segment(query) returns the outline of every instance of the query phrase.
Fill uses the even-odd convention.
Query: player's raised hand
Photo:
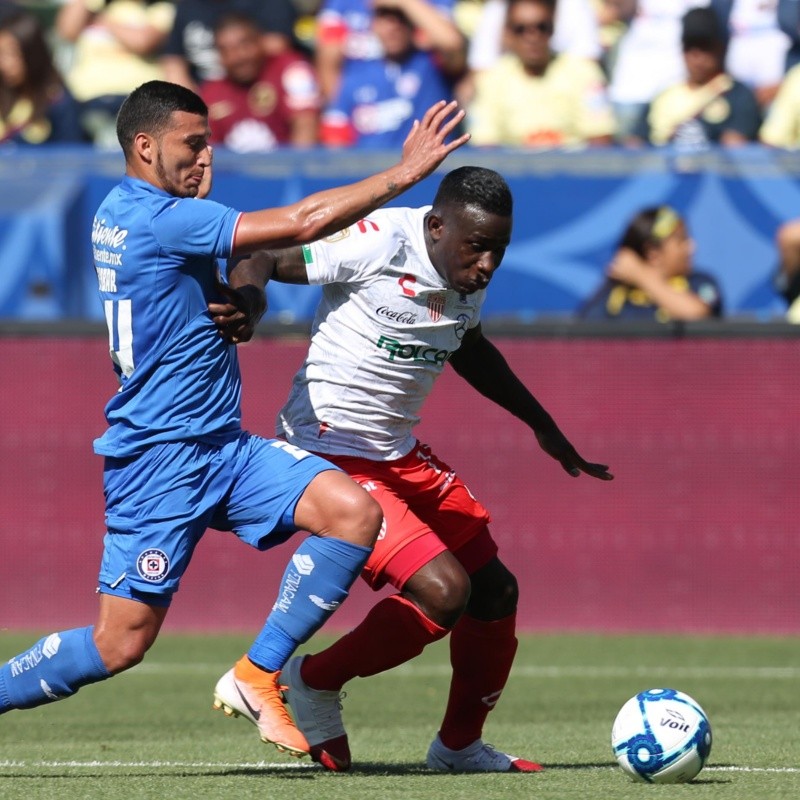
[[[608,465],[587,462],[575,449],[573,445],[569,442],[557,426],[554,424],[545,428],[535,431],[536,438],[542,449],[561,464],[565,471],[574,477],[578,477],[581,473],[606,481],[613,480],[613,475],[608,472]]]
[[[442,100],[430,107],[421,120],[415,120],[403,146],[401,164],[410,169],[416,179],[422,179],[434,171],[451,152],[465,144],[470,138],[470,134],[464,134],[448,142],[447,138],[457,127],[464,117],[465,113],[463,109],[459,109],[456,101],[448,102]]]

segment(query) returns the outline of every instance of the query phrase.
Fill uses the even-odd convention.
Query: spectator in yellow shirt
[[[685,80],[671,86],[656,96],[633,132],[628,144],[647,142],[656,146],[673,145],[687,149],[705,149],[711,144],[729,147],[740,145],[756,139],[761,119],[759,105],[752,90],[728,74],[724,68],[727,37],[714,10],[710,8],[695,8],[685,14],[682,21],[682,47],[687,76]]]
[[[773,147],[785,149],[797,149],[800,145],[800,63],[788,71],[761,127],[759,133],[759,137],[762,142]]]
[[[85,132],[97,146],[114,148],[118,147],[115,123],[117,113],[127,95],[141,84],[166,77],[157,57],[173,23],[175,7],[171,0],[67,0],[59,9],[55,22],[57,36],[72,45],[72,63],[65,76],[67,86],[81,106],[81,119]]]
[[[554,2],[550,0],[510,0],[506,17],[505,34],[508,51],[491,67],[476,76],[475,95],[469,107],[466,123],[474,145],[519,146],[542,148],[553,148],[611,144],[615,129],[614,115],[606,95],[606,81],[597,62],[567,54],[555,55],[550,48],[554,27]]]

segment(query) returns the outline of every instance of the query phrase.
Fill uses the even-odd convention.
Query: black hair
[[[490,169],[476,166],[464,166],[455,169],[445,175],[440,184],[433,202],[434,209],[447,205],[471,206],[499,216],[510,217],[513,211],[513,198],[508,184],[500,174]]]
[[[726,52],[728,43],[728,34],[714,8],[709,6],[690,9],[682,18],[681,44],[684,51],[691,49],[698,49],[708,52],[723,54]]]
[[[664,239],[674,231],[673,222],[675,226],[682,221],[680,214],[670,207],[662,205],[645,208],[636,214],[629,223],[619,243],[620,248],[628,248],[638,254],[641,258],[646,258],[648,249],[655,247],[660,247]],[[665,230],[666,234],[658,229],[660,221],[667,226]]]
[[[547,7],[551,13],[555,14],[556,8],[556,0],[509,0],[507,4],[508,9],[515,5],[525,2],[530,2],[538,5]]]
[[[185,112],[207,117],[208,113],[207,105],[197,94],[180,85],[163,81],[154,80],[141,85],[128,96],[123,103],[118,114],[116,124],[117,138],[127,158],[130,154],[136,133],[144,132],[157,137],[170,127],[172,113],[177,112]]]

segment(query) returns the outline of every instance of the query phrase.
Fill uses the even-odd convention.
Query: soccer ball
[[[635,780],[653,783],[680,783],[691,781],[702,769],[710,753],[712,742],[711,726],[705,712],[695,700],[683,692],[667,688],[657,688],[641,692],[627,701],[620,710],[613,724],[611,738],[613,752],[622,770]]]

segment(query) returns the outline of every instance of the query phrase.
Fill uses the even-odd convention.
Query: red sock
[[[481,737],[484,724],[488,714],[497,702],[509,676],[517,647],[515,632],[516,613],[499,620],[488,622],[481,621],[464,614],[451,633],[450,645],[451,663],[453,671],[447,707],[439,735],[446,747],[455,750],[462,749]]]
[[[448,629],[441,627],[428,618],[413,604],[398,594],[383,599],[376,604],[357,627],[323,651],[306,657],[302,663],[301,678],[312,688],[322,690],[338,690],[352,678],[374,675],[404,663],[421,653],[426,645],[443,637],[448,633]]]

